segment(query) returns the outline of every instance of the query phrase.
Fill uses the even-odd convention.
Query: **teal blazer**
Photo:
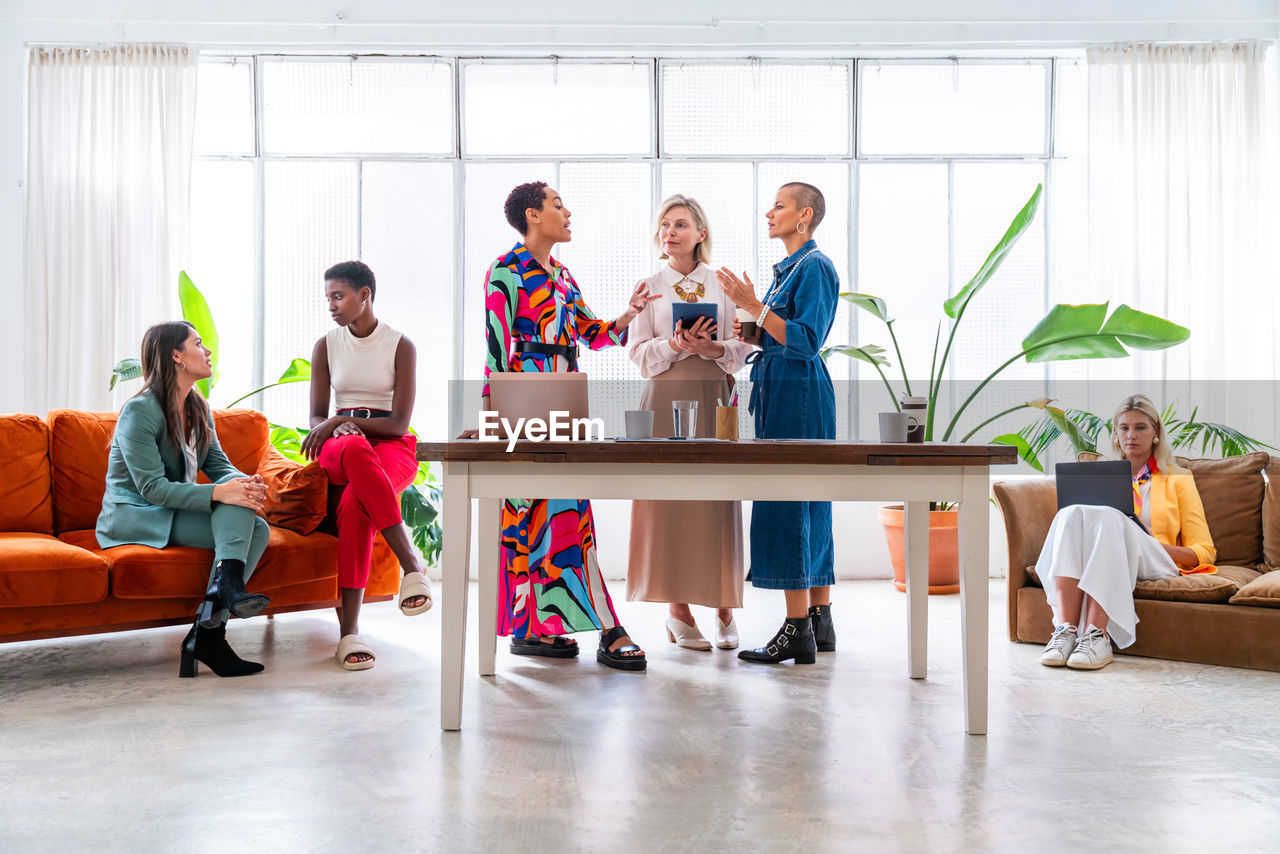
[[[199,459],[199,467],[213,484],[185,483],[186,465],[182,449],[174,443],[168,432],[162,407],[149,389],[128,400],[122,407],[111,443],[102,508],[96,527],[97,540],[102,548],[128,544],[140,544],[158,548],[168,546],[175,510],[211,513],[214,484],[246,476],[232,465],[222,450],[210,417],[210,443]]]

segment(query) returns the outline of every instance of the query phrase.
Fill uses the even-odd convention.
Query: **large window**
[[[518,239],[503,218],[501,204],[512,185],[541,178],[558,188],[573,214],[575,240],[558,248],[598,316],[617,316],[631,287],[658,265],[651,238],[653,213],[661,198],[679,191],[704,202],[714,236],[714,263],[749,272],[762,293],[785,250],[765,234],[763,215],[780,184],[801,179],[822,188],[829,208],[817,239],[841,272],[843,290],[871,292],[888,299],[912,378],[924,376],[943,300],[965,284],[1037,182],[1047,184],[1041,216],[964,323],[953,364],[955,380],[978,379],[1010,352],[1051,300],[1084,299],[1084,71],[1075,59],[995,60],[568,60],[230,56],[205,58],[201,65],[192,202],[191,276],[209,297],[223,336],[222,379],[213,401],[222,403],[274,378],[330,327],[322,302],[322,272],[330,263],[360,257],[378,274],[378,314],[413,340],[419,352],[417,430],[438,438],[472,420],[477,401],[455,381],[479,379],[484,361],[483,271]],[[875,371],[838,355],[829,362],[840,391],[840,436],[874,435],[874,413],[889,405]],[[305,423],[307,390],[299,385],[266,391],[259,403],[277,423]],[[842,306],[829,342],[889,343],[878,321]],[[593,383],[593,412],[612,420],[638,396],[638,383]],[[595,379],[636,380],[625,352],[593,353],[586,367]],[[1013,375],[1044,386],[1051,378],[1043,367],[1022,366]]]

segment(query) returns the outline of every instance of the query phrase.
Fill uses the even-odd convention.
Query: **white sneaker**
[[[1111,663],[1113,656],[1110,639],[1104,632],[1093,625],[1089,625],[1066,662],[1067,666],[1073,669],[1092,670],[1100,669]]]
[[[1069,658],[1076,647],[1077,641],[1077,627],[1067,624],[1063,624],[1056,629],[1041,656],[1040,661],[1044,666],[1059,667],[1066,665]]]

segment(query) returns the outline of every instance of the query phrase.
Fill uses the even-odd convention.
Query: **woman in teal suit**
[[[266,548],[270,526],[255,513],[262,508],[267,490],[260,475],[246,476],[231,464],[220,447],[208,405],[194,384],[212,375],[211,355],[190,323],[175,321],[156,324],[145,332],[142,344],[143,389],[123,406],[112,438],[102,510],[95,531],[101,548],[135,543],[159,549],[173,544],[214,550],[214,562],[205,598],[182,645],[180,677],[195,677],[199,660],[220,676],[241,676],[263,671],[263,665],[238,658],[225,639],[225,627],[231,613],[241,618],[256,615],[270,603],[266,596],[250,594],[243,587]],[[201,471],[212,481],[209,485],[195,483]]]

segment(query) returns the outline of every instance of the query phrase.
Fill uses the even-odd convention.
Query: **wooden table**
[[[669,499],[674,492],[689,500],[783,500],[902,501],[905,505],[905,533],[907,566],[908,675],[915,680],[926,676],[929,501],[959,501],[959,538],[965,728],[970,735],[987,732],[988,534],[989,466],[1017,462],[1013,447],[951,444],[886,444],[800,440],[758,440],[734,442],[520,442],[508,453],[506,443],[457,440],[444,443],[418,443],[418,460],[443,461],[443,561],[441,726],[447,731],[461,728],[472,498],[479,500],[479,674],[495,673],[498,550],[501,500],[507,497],[618,499]]]

